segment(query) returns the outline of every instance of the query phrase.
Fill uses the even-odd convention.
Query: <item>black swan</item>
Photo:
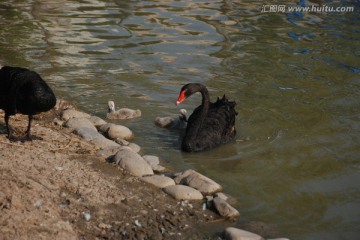
[[[141,117],[141,112],[139,109],[135,110],[127,108],[123,108],[116,110],[115,109],[115,103],[112,101],[108,101],[108,109],[107,118],[110,119],[129,119],[134,118]]]
[[[186,117],[187,112],[186,109],[180,109],[179,111],[179,115],[175,117],[170,116],[166,117],[156,117],[155,122],[154,120],[155,125],[163,128],[174,129],[185,129],[187,125],[187,115]]]
[[[11,136],[11,132],[9,124],[9,117],[18,113],[28,115],[28,125],[26,133],[27,140],[30,140],[30,135],[32,116],[41,112],[46,112],[55,106],[56,102],[56,97],[51,89],[41,77],[37,73],[24,68],[5,66],[0,69],[0,109],[3,109],[5,113],[5,122],[7,129],[9,140]]]
[[[180,92],[176,105],[177,105],[196,92],[200,92],[202,96],[202,104],[196,108],[190,117],[189,117],[185,135],[182,141],[181,150],[188,152],[197,152],[211,149],[217,146],[228,142],[234,139],[236,134],[235,125],[235,118],[237,114],[235,109],[236,103],[233,101],[228,101],[224,95],[222,99],[218,98],[215,103],[211,103],[209,99],[209,94],[207,89],[204,85],[196,83],[190,83],[183,86]]]

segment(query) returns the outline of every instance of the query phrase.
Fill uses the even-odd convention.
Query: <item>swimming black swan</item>
[[[108,101],[108,109],[107,118],[110,119],[129,119],[134,118],[141,117],[141,112],[139,109],[135,110],[127,108],[123,108],[116,110],[115,109],[115,103],[112,101]]]
[[[56,98],[53,92],[43,79],[37,73],[24,68],[5,66],[0,69],[0,109],[5,110],[5,121],[9,140],[11,136],[11,131],[9,125],[9,117],[18,113],[28,115],[28,125],[26,133],[27,140],[30,140],[30,135],[32,116],[41,112],[47,111],[54,107],[56,103]]]
[[[215,103],[211,103],[209,99],[209,94],[207,89],[204,85],[196,83],[190,83],[183,86],[181,90],[176,104],[178,105],[184,100],[196,92],[200,92],[202,96],[202,104],[196,108],[190,117],[189,117],[185,135],[182,142],[181,149],[187,152],[197,152],[211,149],[217,146],[228,142],[234,139],[236,134],[235,125],[235,117],[237,113],[235,109],[236,103],[233,101],[228,101],[224,95],[222,99],[218,98]]]
[[[155,122],[154,120],[155,125],[163,128],[174,129],[185,129],[187,125],[187,113],[186,109],[180,109],[179,111],[179,115],[177,116],[171,117],[173,116],[163,117],[156,117]]]

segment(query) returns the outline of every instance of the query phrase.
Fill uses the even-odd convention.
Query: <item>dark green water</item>
[[[35,69],[48,81],[58,95],[75,102],[79,108],[105,118],[107,100],[113,100],[117,105],[141,109],[144,117],[132,121],[118,122],[132,128],[136,134],[135,142],[141,145],[145,153],[158,155],[177,170],[192,168],[218,181],[226,191],[240,201],[236,206],[242,214],[235,226],[251,230],[251,223],[269,228],[264,234],[268,237],[286,236],[292,239],[316,240],[321,239],[360,239],[360,1],[325,1],[328,6],[354,6],[354,12],[338,13],[260,12],[265,5],[301,6],[301,3],[278,1],[150,1],[90,0],[77,1],[37,0],[0,0],[0,64],[16,65]],[[236,123],[238,134],[236,142],[205,153],[187,154],[180,153],[178,133],[156,128],[153,123],[154,117],[176,114],[180,108],[174,106],[181,86],[189,82],[200,82],[208,86],[212,99],[223,94],[236,101],[239,114]],[[182,105],[189,111],[201,103],[200,96],[193,96]],[[317,3],[305,1],[306,6]]]

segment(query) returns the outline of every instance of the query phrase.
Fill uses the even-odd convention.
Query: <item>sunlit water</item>
[[[317,2],[253,1],[137,1],[93,0],[74,1],[42,0],[10,0],[0,2],[0,60],[2,64],[24,66],[38,71],[56,91],[57,95],[75,102],[79,108],[105,118],[107,101],[112,100],[120,107],[140,108],[143,113],[143,118],[119,123],[130,127],[137,134],[134,141],[142,146],[144,153],[157,155],[176,170],[192,168],[214,179],[224,187],[225,191],[239,200],[237,207],[242,214],[235,226],[251,230],[250,223],[268,228],[264,233],[266,237],[286,236],[292,239],[360,239],[360,26],[359,1],[324,1],[331,6],[354,6],[355,12],[346,13],[260,12],[266,4],[293,6],[313,5]],[[156,128],[152,121],[157,116],[176,115],[179,109],[175,104],[180,87],[187,82],[201,82],[209,88],[212,99],[225,93],[228,98],[236,101],[239,114],[236,123],[238,134],[235,142],[208,152],[196,154],[183,154],[179,149],[180,141],[178,132]],[[183,106],[190,111],[201,102],[200,96],[196,95],[184,102]]]

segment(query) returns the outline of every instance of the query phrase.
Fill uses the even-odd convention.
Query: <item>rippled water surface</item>
[[[322,1],[301,1],[297,3],[288,1],[179,1],[63,0],[11,0],[0,2],[0,60],[2,64],[24,66],[38,71],[56,91],[57,95],[74,101],[80,109],[105,118],[107,100],[114,100],[118,107],[140,108],[144,114],[142,118],[130,121],[120,122],[134,130],[136,137],[134,141],[142,146],[145,153],[158,155],[176,170],[192,168],[218,181],[226,191],[239,200],[236,206],[242,214],[235,226],[262,233],[267,237],[285,236],[294,239],[360,239],[360,24],[359,1],[324,1],[328,6],[354,6],[354,12],[342,13],[260,12],[264,5],[284,5],[288,6],[315,5]],[[155,116],[176,115],[179,109],[175,104],[180,87],[187,82],[201,82],[209,88],[212,100],[226,92],[227,97],[236,101],[239,114],[236,123],[238,133],[236,142],[207,152],[196,154],[183,154],[179,149],[179,132],[156,128],[153,123]],[[201,103],[200,95],[195,95],[182,104],[189,112]]]

